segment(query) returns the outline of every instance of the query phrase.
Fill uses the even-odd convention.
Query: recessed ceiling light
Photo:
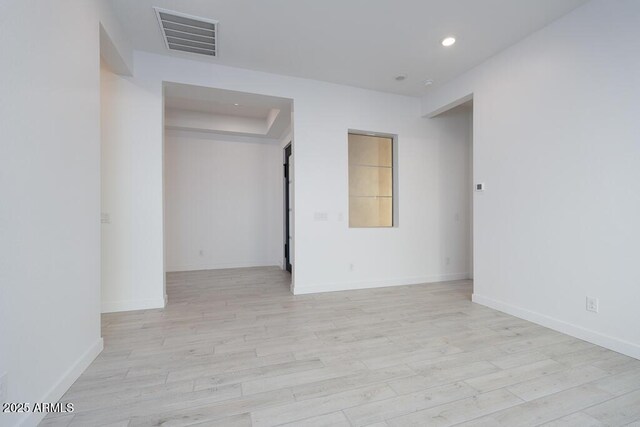
[[[429,86],[429,85],[433,84],[433,80],[432,79],[428,79],[423,82],[425,86]]]
[[[241,104],[235,103],[234,102],[234,106],[238,106]]]
[[[453,37],[445,37],[441,42],[442,45],[446,47],[452,46],[454,43],[455,45],[456,39]]]
[[[395,80],[399,82],[404,81],[407,77],[407,75],[405,74],[400,74],[395,77]]]

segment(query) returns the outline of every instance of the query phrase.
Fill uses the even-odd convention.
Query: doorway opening
[[[439,178],[441,182],[446,183],[447,191],[442,193],[440,203],[442,227],[446,231],[447,239],[442,243],[441,254],[443,258],[443,266],[448,273],[465,271],[466,279],[473,285],[474,267],[474,198],[482,192],[476,191],[474,184],[473,161],[473,97],[470,95],[452,103],[449,107],[439,111],[429,118],[437,122],[441,137],[441,155],[448,158],[446,164],[454,166],[440,171]],[[468,298],[471,299],[472,288]],[[456,254],[455,258],[449,254]]]
[[[293,254],[292,247],[293,238],[292,234],[293,216],[293,205],[292,201],[293,191],[292,166],[293,168],[292,144],[290,143],[284,148],[284,219],[285,223],[284,230],[284,261],[285,269],[290,273],[292,273]]]
[[[163,84],[164,100],[164,192],[165,272],[177,277],[177,273],[214,270],[256,268],[291,270],[291,247],[293,243],[293,221],[283,221],[282,207],[286,204],[293,216],[293,206],[290,202],[290,187],[282,187],[282,154],[285,147],[292,153],[292,122],[293,100],[284,98],[169,82]],[[293,169],[288,176],[293,180]],[[285,161],[290,162],[291,154]]]

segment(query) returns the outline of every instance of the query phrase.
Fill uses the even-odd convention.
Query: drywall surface
[[[283,250],[283,193],[282,150],[278,144],[266,144],[259,140],[252,142],[224,141],[218,135],[215,140],[203,133],[169,131],[165,136],[165,221],[166,271],[180,271],[278,265],[282,266]]]
[[[105,14],[108,9],[104,2],[88,1],[48,2],[23,0],[4,3],[0,28],[4,60],[0,72],[2,83],[0,158],[3,162],[0,171],[0,317],[0,374],[7,373],[7,402],[56,402],[101,350],[100,321],[100,125],[99,35],[101,22],[107,34],[111,34],[113,19]],[[36,425],[45,413],[4,414],[0,415],[0,425]]]
[[[623,0],[614,2],[594,1],[587,4],[457,79],[430,92],[423,100],[423,113],[429,114],[473,92],[474,100],[474,181],[486,183],[486,191],[474,194],[475,260],[474,300],[640,358],[640,313],[636,303],[640,298],[640,276],[637,265],[640,234],[640,127],[638,102],[640,91],[640,2]],[[586,296],[599,298],[599,313],[586,311]]]
[[[248,136],[259,136],[266,135],[269,129],[269,124],[266,119],[214,114],[204,112],[188,111],[177,109],[165,109],[165,126],[186,129],[199,129],[205,131],[218,131],[236,133],[242,133]]]
[[[469,278],[473,277],[472,250],[473,241],[472,228],[472,196],[473,192],[472,179],[472,137],[473,116],[471,107],[458,107],[429,120],[434,124],[435,136],[442,144],[438,160],[440,166],[438,179],[440,188],[442,188],[441,196],[434,208],[438,209],[445,220],[440,225],[442,248],[444,256],[444,265],[449,266],[452,262],[461,263],[454,266],[455,270],[466,271]],[[450,254],[460,254],[461,258],[454,258]]]
[[[163,177],[163,152],[156,149],[157,137],[161,137],[161,129],[147,129],[137,126],[138,121],[144,122],[145,118],[162,123],[162,107],[149,102],[148,94],[129,77],[116,75],[103,66],[101,70],[102,120],[101,164],[102,208],[102,312],[111,312],[164,307],[163,236],[163,205],[162,186],[156,185]]]
[[[462,117],[431,121],[420,117],[420,99],[370,91],[349,87],[240,69],[140,52],[136,51],[134,77],[126,80],[128,93],[123,93],[131,112],[119,122],[122,143],[139,146],[141,157],[158,159],[162,152],[162,85],[164,81],[198,85],[289,98],[294,102],[293,122],[295,175],[294,198],[295,245],[294,286],[296,294],[465,278],[468,274],[468,241],[452,239],[450,230],[468,226],[462,224],[469,215],[469,200],[451,201],[452,195],[465,194],[469,185],[449,175],[467,161],[467,154],[449,142],[458,137],[449,129],[468,126],[468,119]],[[398,226],[384,229],[349,229],[348,224],[348,184],[347,133],[350,128],[398,135],[399,199]],[[144,192],[162,194],[162,177],[158,167],[148,162],[141,162],[139,173],[148,179]],[[138,225],[150,236],[162,234],[161,209],[154,208],[144,214],[145,222]],[[146,274],[153,276],[162,272],[162,264],[156,257],[145,266]],[[140,251],[151,250],[158,243],[140,240]]]

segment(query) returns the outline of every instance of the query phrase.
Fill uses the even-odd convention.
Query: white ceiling
[[[167,98],[166,107],[170,109],[176,109],[201,112],[218,115],[233,116],[260,119],[266,120],[272,108],[267,107],[248,105],[242,105],[236,106],[233,104],[226,104],[212,100],[207,101],[203,100],[195,100],[187,98]]]
[[[435,86],[459,75],[582,4],[584,0],[260,0],[110,0],[135,49],[250,69],[308,78],[421,97],[429,90],[422,82],[432,78]],[[219,58],[213,58],[166,50],[153,6],[213,19],[219,21]],[[440,45],[441,39],[449,35],[455,36],[458,42],[448,49]],[[409,76],[402,83],[393,78],[401,73]]]
[[[189,130],[224,135],[232,135],[268,139],[277,142],[289,128],[291,123],[292,100],[284,98],[176,83],[166,82],[164,88],[165,119],[168,129],[177,130]],[[187,113],[201,113],[195,115]]]

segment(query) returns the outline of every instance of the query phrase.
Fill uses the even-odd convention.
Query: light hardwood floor
[[[461,424],[467,426],[601,426],[640,425],[640,361],[470,302],[471,282],[465,281],[296,296],[289,294],[289,274],[272,267],[168,274],[169,305],[164,309],[102,315],[105,349],[61,400],[75,403],[76,413],[47,417],[41,425],[54,426],[266,426],[444,426]]]

